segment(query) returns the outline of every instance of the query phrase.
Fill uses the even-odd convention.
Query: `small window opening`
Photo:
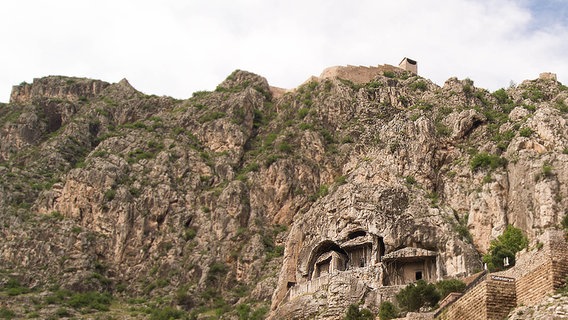
[[[422,279],[423,278],[422,271],[417,271],[415,274],[415,280],[417,280],[417,281]]]

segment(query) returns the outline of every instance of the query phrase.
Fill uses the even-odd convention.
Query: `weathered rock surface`
[[[436,253],[435,278],[470,274],[481,267],[480,256],[509,223],[523,229],[530,238],[559,225],[568,208],[568,89],[549,77],[524,82],[517,87],[492,93],[474,86],[472,80],[449,79],[443,87],[395,68],[390,74],[379,73],[369,83],[356,83],[332,76],[313,79],[294,90],[274,97],[265,78],[243,71],[234,72],[212,92],[197,92],[188,100],[142,95],[125,80],[115,84],[87,79],[48,77],[14,87],[10,103],[0,107],[0,263],[6,274],[17,275],[25,285],[42,290],[54,284],[77,291],[104,290],[118,296],[164,298],[155,304],[185,309],[202,318],[219,310],[228,319],[238,319],[238,312],[266,312],[270,306],[273,319],[341,319],[348,304],[361,302],[376,312],[379,302],[394,294],[382,286],[389,280],[352,270],[351,276],[335,278],[314,292],[287,300],[289,286],[307,280],[317,261],[316,251],[325,243],[347,244],[362,232],[382,244],[382,256],[410,247]],[[385,276],[387,267],[378,259],[372,269]]]
[[[568,295],[556,294],[549,297],[546,297],[538,306],[528,307],[525,306],[514,309],[509,315],[508,320],[525,320],[532,319],[536,320],[555,319],[568,319]]]

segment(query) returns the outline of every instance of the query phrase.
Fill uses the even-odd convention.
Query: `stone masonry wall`
[[[506,317],[511,309],[518,305],[524,305],[529,306],[537,304],[547,295],[564,285],[568,276],[568,245],[564,232],[559,230],[548,230],[531,245],[532,249],[522,251],[517,255],[516,264],[512,269],[487,275],[485,280],[468,291],[439,315],[438,319],[450,320],[459,319],[502,319]]]
[[[552,262],[553,284],[554,289],[557,289],[565,285],[568,277],[568,242],[566,236],[557,235],[556,240],[551,243],[551,250],[553,253],[552,258]]]
[[[447,308],[438,318],[444,320],[467,319],[478,320],[500,320],[506,317],[511,309],[516,306],[515,285],[514,280],[510,278],[510,281],[494,280],[489,275],[487,279],[467,292],[458,300]]]
[[[564,232],[559,230],[550,230],[538,237],[536,242],[532,245],[533,249],[521,252],[517,257],[517,262],[514,267],[499,274],[516,278],[517,301],[517,305],[522,305],[531,306],[539,303],[542,298],[564,285],[566,277],[568,276],[568,244],[565,239]]]
[[[375,78],[376,76],[381,75],[386,71],[392,71],[403,70],[399,68],[391,65],[380,65],[376,67],[372,66],[368,67],[362,66],[338,66],[326,68],[322,73],[319,78],[321,79],[338,78],[349,80],[355,83],[365,83],[369,82]]]
[[[525,305],[529,306],[537,304],[544,296],[552,290],[553,286],[552,265],[552,261],[548,261],[547,263],[541,264],[539,268],[517,280],[517,305]]]
[[[444,320],[464,319],[479,320],[483,320],[487,319],[487,311],[486,307],[487,299],[487,283],[484,281],[467,292],[458,300],[447,308],[437,319]]]
[[[516,288],[514,280],[510,281],[493,280],[490,275],[487,281],[486,279],[486,291],[487,295],[486,300],[486,305],[487,319],[492,320],[500,320],[506,318],[512,308],[513,309],[516,305]]]

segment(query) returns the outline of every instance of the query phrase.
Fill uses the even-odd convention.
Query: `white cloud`
[[[212,89],[235,69],[243,69],[265,76],[272,85],[290,88],[300,84],[311,75],[317,75],[327,66],[351,64],[359,65],[396,64],[406,55],[419,61],[419,74],[441,84],[450,76],[469,77],[479,86],[495,89],[529,78],[536,78],[539,72],[549,71],[558,73],[560,81],[568,82],[568,61],[564,58],[568,48],[568,27],[562,19],[539,29],[535,26],[538,10],[529,11],[530,2],[524,0],[474,1],[470,0],[376,1],[317,0],[307,1],[216,0],[116,1],[29,0],[1,2],[0,9],[6,15],[0,22],[0,37],[3,43],[0,53],[0,101],[7,101],[11,85],[52,74],[89,77],[115,82],[125,77],[138,89],[147,93],[186,98],[195,90]]]

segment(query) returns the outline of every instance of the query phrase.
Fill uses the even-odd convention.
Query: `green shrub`
[[[532,135],[533,131],[531,128],[525,127],[526,128],[522,128],[519,132],[519,135],[523,137],[530,137]]]
[[[397,294],[396,297],[398,303],[403,310],[412,312],[417,311],[421,308],[426,307],[434,307],[440,299],[441,297],[434,284],[430,284],[423,280],[418,280],[416,284],[412,283],[408,285]]]
[[[260,320],[265,319],[265,316],[268,311],[268,308],[265,306],[263,306],[253,311],[249,319],[252,320]]]
[[[155,309],[151,310],[150,316],[149,320],[164,320],[179,319],[183,319],[187,318],[187,316],[186,312],[168,306],[160,309]]]
[[[284,246],[274,246],[272,249],[267,251],[267,259],[270,260],[274,259],[275,258],[283,256],[284,252]]]
[[[205,114],[198,119],[198,121],[202,124],[222,118],[226,116],[226,114],[225,112],[213,111]]]
[[[565,231],[566,230],[568,233],[568,213],[567,213],[562,220],[561,224]]]
[[[565,100],[560,99],[556,99],[555,102],[555,107],[559,110],[564,113],[568,112],[568,106],[565,101]]]
[[[491,140],[497,143],[497,147],[501,150],[506,150],[510,142],[514,137],[515,135],[515,131],[511,130],[507,130],[502,133],[497,132],[496,131]]]
[[[384,71],[383,74],[385,77],[390,78],[395,78],[396,76],[396,74],[392,71]]]
[[[269,155],[265,161],[265,166],[268,167],[272,164],[276,162],[279,158],[279,156],[277,155]]]
[[[454,229],[461,239],[467,243],[473,243],[473,239],[471,234],[467,225],[468,215],[464,215],[466,216],[464,217],[457,222],[459,223],[455,223],[454,228]]]
[[[83,308],[93,309],[101,311],[108,311],[110,305],[112,301],[112,296],[108,293],[101,293],[93,291],[82,293],[76,293],[70,296],[66,304],[76,309]]]
[[[61,307],[56,310],[55,313],[58,317],[70,317],[71,315],[71,314],[68,309]]]
[[[452,129],[441,122],[436,122],[435,125],[436,133],[440,136],[444,136],[446,137],[451,135],[452,131]]]
[[[224,263],[220,262],[215,262],[210,265],[209,271],[207,277],[207,282],[210,284],[214,284],[218,283],[223,276],[228,272],[227,266]]]
[[[196,230],[192,228],[189,228],[184,231],[183,238],[186,242],[187,241],[194,239],[197,233],[197,231]]]
[[[416,179],[412,176],[406,176],[405,179],[406,184],[411,185],[413,185],[417,183]]]
[[[23,294],[28,293],[32,290],[26,287],[21,285],[21,284],[17,279],[13,278],[9,278],[7,282],[4,285],[2,289],[6,292],[7,295],[11,296],[15,296]]]
[[[444,280],[440,281],[435,284],[437,289],[440,294],[440,299],[444,299],[449,293],[454,292],[462,292],[466,289],[466,285],[463,281],[456,279],[450,279],[448,280]]]
[[[463,85],[463,91],[466,96],[470,96],[473,92],[474,91],[473,84],[470,84],[469,82],[465,82],[467,83]]]
[[[134,198],[138,198],[141,194],[141,190],[137,188],[133,187],[131,187],[130,189],[129,187],[129,192]]]
[[[542,167],[542,173],[544,177],[551,177],[553,174],[553,168],[550,164],[544,163]]]
[[[492,93],[492,95],[497,101],[497,103],[502,104],[506,104],[510,103],[510,99],[508,94],[504,88],[502,88]]]
[[[347,177],[343,175],[336,177],[335,180],[334,180],[337,185],[342,185],[346,183],[347,179]]]
[[[298,118],[301,119],[305,118],[309,113],[310,110],[307,108],[300,108],[297,113],[298,113]]]
[[[509,259],[509,267],[515,265],[515,254],[519,251],[528,246],[528,238],[523,233],[521,229],[516,228],[512,225],[508,225],[503,234],[498,237],[490,243],[490,247],[488,253],[483,256],[483,260],[487,265],[488,268],[491,272],[505,269],[504,262],[505,257]]]
[[[303,130],[312,130],[314,127],[314,125],[310,123],[300,123],[299,126],[300,129]]]
[[[153,158],[155,154],[152,152],[145,151],[139,148],[135,149],[135,150],[128,153],[128,160],[127,158],[128,163],[132,164],[144,159],[149,159]]]
[[[316,201],[318,198],[323,197],[327,195],[329,191],[329,187],[326,185],[321,185],[318,190],[314,195],[312,195],[309,197],[310,201]]]
[[[239,320],[248,320],[251,309],[251,307],[247,304],[239,304],[238,306],[237,304],[236,310]]]
[[[399,313],[399,312],[396,306],[392,303],[388,301],[385,301],[381,303],[379,310],[379,319],[382,320],[388,320],[393,319],[398,317]]]
[[[420,90],[421,91],[426,91],[427,89],[427,84],[426,82],[422,80],[419,80],[414,82],[408,87],[414,91]]]
[[[188,292],[187,287],[183,286],[176,291],[175,300],[176,304],[180,306],[184,309],[186,310],[190,310],[195,306],[195,302],[192,295]]]
[[[116,194],[116,190],[112,189],[107,189],[109,190],[105,191],[104,196],[105,201],[109,202],[113,200],[115,198]]]
[[[292,148],[287,142],[283,142],[278,146],[278,150],[285,153],[290,153],[292,149]]]
[[[470,165],[472,170],[474,171],[478,169],[488,168],[495,169],[502,166],[506,165],[506,159],[502,158],[498,156],[482,152],[474,155],[471,160]]]
[[[376,89],[381,87],[383,85],[379,82],[375,81],[372,81],[366,84],[366,86],[367,89]]]
[[[540,101],[544,99],[544,93],[539,88],[535,87],[530,87],[524,92],[523,92],[522,96],[524,99],[528,99],[534,102],[536,102]]]
[[[354,304],[351,304],[348,308],[346,312],[346,314],[344,318],[346,320],[373,320],[374,318],[370,310],[364,308],[360,310],[358,306]]]
[[[16,313],[13,311],[5,307],[1,307],[0,310],[0,318],[3,319],[12,319],[16,317]]]

